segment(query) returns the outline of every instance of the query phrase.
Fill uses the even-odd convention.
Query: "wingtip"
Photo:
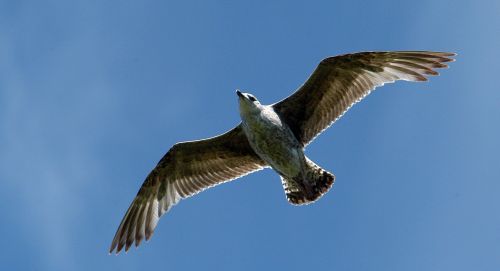
[[[135,246],[136,248],[141,244],[142,240],[142,238],[138,239],[136,239],[135,242]]]
[[[443,57],[450,57],[455,56],[458,54],[454,52],[435,52],[435,54]]]
[[[127,252],[134,243],[134,239],[128,238],[130,239],[127,239],[125,247],[125,251]]]
[[[123,249],[124,245],[124,244],[120,242],[117,247],[116,250],[117,250],[117,254]]]
[[[149,242],[151,238],[152,234],[148,235],[146,235],[145,240],[147,242]]]
[[[453,52],[445,52],[443,53],[442,54],[443,58],[445,58],[441,61],[444,62],[454,62],[457,60],[453,58],[451,58],[457,56],[457,53]]]
[[[436,76],[440,74],[436,71],[431,69],[430,69],[429,70],[425,70],[423,73],[429,76]]]
[[[113,242],[108,251],[109,254],[113,254],[114,251],[116,247],[116,244]]]
[[[145,235],[145,239],[147,243],[153,235],[154,233],[154,229],[153,229],[149,227],[147,227],[146,230]]]
[[[111,247],[108,252],[108,255],[119,255],[123,250],[127,255],[133,243],[132,244],[123,246],[122,247],[118,246]],[[137,242],[139,243],[135,243],[135,247],[138,248],[139,244],[140,246],[141,241]]]
[[[108,255],[119,255],[120,251],[119,250],[115,250],[115,248],[114,248],[110,250],[109,249]]]

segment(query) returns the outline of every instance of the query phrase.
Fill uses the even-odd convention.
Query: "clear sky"
[[[239,1],[24,1],[4,0],[0,2],[0,200],[2,244],[0,250],[0,264],[4,270],[392,270],[500,270],[500,90],[498,79],[500,72],[500,1],[276,1]],[[162,218],[151,241],[118,256],[106,253],[120,220],[146,176],[173,143],[218,135],[239,123],[236,88],[254,93],[264,103],[272,103],[287,96],[305,81],[322,57],[363,50],[430,50],[458,52],[457,62],[426,83],[397,83],[380,88],[356,106],[307,148],[307,155],[338,177],[332,190],[316,203],[302,208],[287,204],[278,175],[269,169],[207,191],[180,203]]]

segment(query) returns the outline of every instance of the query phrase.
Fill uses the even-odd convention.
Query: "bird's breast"
[[[257,114],[243,119],[243,127],[251,146],[258,155],[278,172],[287,176],[295,176],[300,172],[302,164],[304,160],[304,155],[301,146],[287,125],[279,119],[279,117],[273,112],[264,112]]]

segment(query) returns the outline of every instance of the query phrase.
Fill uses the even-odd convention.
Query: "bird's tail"
[[[328,172],[317,165],[313,162],[306,158],[307,166],[305,173],[296,177],[292,178],[281,176],[282,183],[288,200],[292,205],[300,205],[312,203],[317,200],[327,192],[333,185],[335,177],[332,173]]]

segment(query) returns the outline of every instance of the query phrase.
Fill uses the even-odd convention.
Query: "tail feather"
[[[308,204],[317,200],[325,194],[332,186],[335,180],[335,176],[331,173],[323,169],[307,158],[307,168],[304,174],[292,178],[281,176],[282,183],[288,200],[291,204],[298,205]]]

